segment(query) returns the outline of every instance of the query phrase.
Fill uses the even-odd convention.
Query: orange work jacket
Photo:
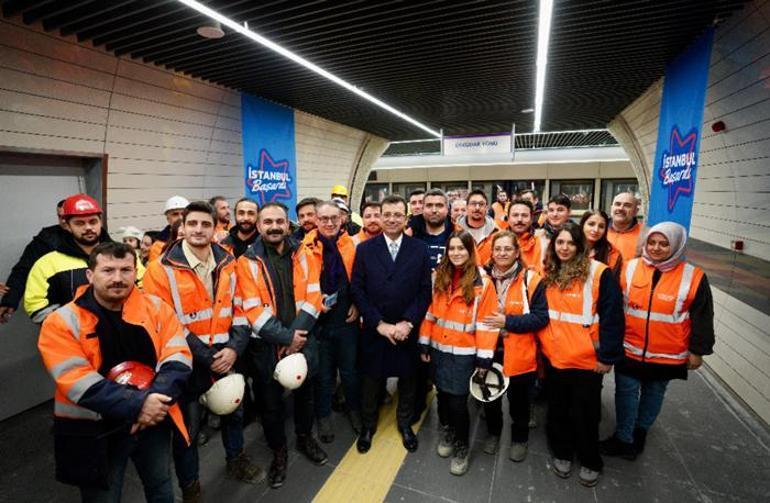
[[[87,291],[88,284],[78,289],[75,299],[47,317],[41,328],[38,345],[44,364],[56,383],[54,410],[55,417],[96,421],[102,418],[99,413],[77,404],[91,386],[105,379],[97,370],[102,364],[99,337],[88,336],[96,332],[96,326],[99,321],[97,314],[77,304],[77,300]],[[172,309],[155,296],[144,294],[134,287],[123,306],[122,317],[128,323],[142,327],[149,336],[154,346],[157,361],[156,372],[161,371],[164,364],[171,362],[178,362],[192,369],[192,356],[183,334],[183,330]],[[189,445],[189,438],[178,403],[169,408],[169,415]]]
[[[537,236],[528,232],[516,237],[519,244],[521,259],[525,266],[533,269],[542,275],[543,269],[543,263],[548,244],[548,240],[541,236]]]
[[[641,223],[636,223],[630,230],[623,232],[616,232],[611,225],[607,232],[607,238],[611,245],[619,251],[625,263],[636,257],[643,226]]]
[[[545,328],[538,333],[543,352],[555,368],[564,369],[572,368],[577,369],[593,370],[597,362],[596,352],[599,342],[599,319],[597,311],[601,275],[607,266],[591,259],[589,276],[585,282],[575,281],[563,291],[555,283],[546,288],[550,322]]]
[[[353,236],[348,235],[346,232],[342,232],[337,241],[337,246],[341,256],[347,275],[348,282],[351,280],[356,248],[361,242],[357,234]],[[314,229],[306,234],[302,242],[302,251],[307,254],[308,260],[313,263],[313,267],[319,271],[322,271],[323,265],[323,244],[318,237],[318,230]]]
[[[151,246],[148,253],[148,259],[147,264],[159,258],[162,254],[163,247],[165,246],[166,242],[164,241],[156,240]]]
[[[654,289],[652,287],[652,279],[655,268],[637,257],[626,264],[621,277],[621,287],[624,293],[624,307],[626,324],[624,340],[625,356],[639,361],[671,365],[687,363],[689,355],[689,342],[691,334],[691,321],[689,315],[689,308],[693,301],[703,276],[703,270],[684,261],[673,269],[662,273]]]
[[[535,371],[537,367],[536,354],[537,349],[535,333],[509,333],[503,337],[503,365],[504,375],[513,376]],[[530,305],[535,292],[541,281],[541,277],[536,271],[526,270],[518,274],[508,287],[504,308],[504,315],[521,316],[530,312]]]

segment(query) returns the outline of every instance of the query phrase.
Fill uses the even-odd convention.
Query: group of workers
[[[197,439],[207,399],[235,373],[247,378],[231,410],[220,416],[227,478],[279,487],[286,481],[288,464],[285,402],[291,390],[297,450],[318,466],[329,459],[320,444],[334,441],[332,410],[338,379],[358,452],[366,454],[375,442],[380,405],[389,399],[385,379],[398,377],[397,425],[406,451],[415,452],[420,442],[412,427],[421,419],[435,385],[440,437],[435,449],[456,476],[467,472],[471,457],[469,396],[473,387],[480,388],[488,434],[482,451],[496,454],[503,428],[502,393],[507,396],[512,426],[508,457],[516,463],[526,459],[533,390],[542,389],[547,395],[546,433],[553,458],[549,465],[558,477],[569,478],[577,460],[581,485],[596,486],[603,467],[601,454],[633,460],[644,451],[646,436],[661,409],[668,383],[699,367],[714,345],[713,302],[704,271],[685,261],[686,229],[669,221],[646,228],[637,219],[638,203],[633,193],[620,193],[612,200],[611,217],[601,210],[587,210],[577,223],[570,220],[571,200],[562,194],[550,198],[541,217],[536,193],[529,191],[490,203],[481,189],[453,202],[439,189],[364,202],[360,216],[350,211],[346,187],[336,186],[329,201],[305,198],[296,205],[297,223],[291,222],[284,204],[237,200],[232,225],[228,200],[219,196],[206,203],[174,196],[165,203],[166,229],[150,235],[124,227],[123,243],[114,243],[106,232],[99,203],[85,194],[72,195],[57,205],[59,224],[43,229],[29,244],[1,290],[0,321],[8,321],[21,301],[33,321],[42,323],[38,345],[45,365],[56,384],[54,420],[56,479],[79,486],[84,501],[119,501],[128,458],[135,464],[148,501],[173,501],[172,462],[184,501],[201,500]],[[273,459],[266,473],[246,456],[243,437],[245,405],[257,409]],[[602,378],[615,367],[616,432],[599,441]],[[282,362],[299,361],[301,366],[288,368],[293,384],[277,378]]]

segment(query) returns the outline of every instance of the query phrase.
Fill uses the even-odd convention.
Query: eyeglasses
[[[318,220],[322,223],[326,224],[327,223],[332,223],[336,224],[340,221],[340,217],[338,216],[321,216],[323,217],[318,217]]]
[[[383,219],[388,220],[392,219],[395,220],[400,220],[404,218],[406,214],[400,213],[384,213],[382,216]]]
[[[475,201],[467,203],[467,206],[474,207],[481,207],[486,206],[487,203],[482,201]]]

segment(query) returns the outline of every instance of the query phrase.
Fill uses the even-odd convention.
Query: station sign
[[[443,155],[468,155],[491,154],[501,154],[512,153],[512,137],[511,133],[502,133],[498,134],[461,136],[447,136],[443,137]]]

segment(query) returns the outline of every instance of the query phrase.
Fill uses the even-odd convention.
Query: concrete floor
[[[576,474],[569,480],[559,479],[551,472],[543,425],[545,410],[538,405],[539,426],[531,432],[529,456],[522,464],[507,460],[508,431],[504,432],[500,450],[495,457],[481,452],[486,430],[475,406],[471,404],[473,445],[470,471],[463,477],[452,476],[448,470],[450,461],[436,456],[437,418],[434,405],[419,433],[420,447],[416,453],[407,455],[386,498],[387,502],[495,502],[499,501],[570,502],[751,502],[770,501],[770,432],[734,400],[705,368],[693,374],[688,382],[676,381],[671,384],[661,416],[649,435],[646,452],[634,462],[605,457],[605,470],[598,486],[590,490],[578,484]],[[79,500],[78,490],[53,481],[53,467],[50,404],[46,404],[0,423],[0,502],[74,502]],[[219,438],[215,437],[201,449],[201,472],[205,501],[228,502],[264,501],[298,503],[312,500],[355,440],[346,418],[335,414],[337,437],[334,443],[324,446],[329,455],[329,463],[321,468],[313,465],[292,449],[287,481],[283,489],[271,490],[264,484],[250,486],[224,479],[224,455]],[[263,439],[260,425],[252,424],[246,429],[247,449],[252,458],[266,468],[271,457]],[[602,438],[612,432],[614,424],[612,376],[607,376],[603,396]],[[131,467],[124,488],[124,502],[144,501],[141,486]]]

